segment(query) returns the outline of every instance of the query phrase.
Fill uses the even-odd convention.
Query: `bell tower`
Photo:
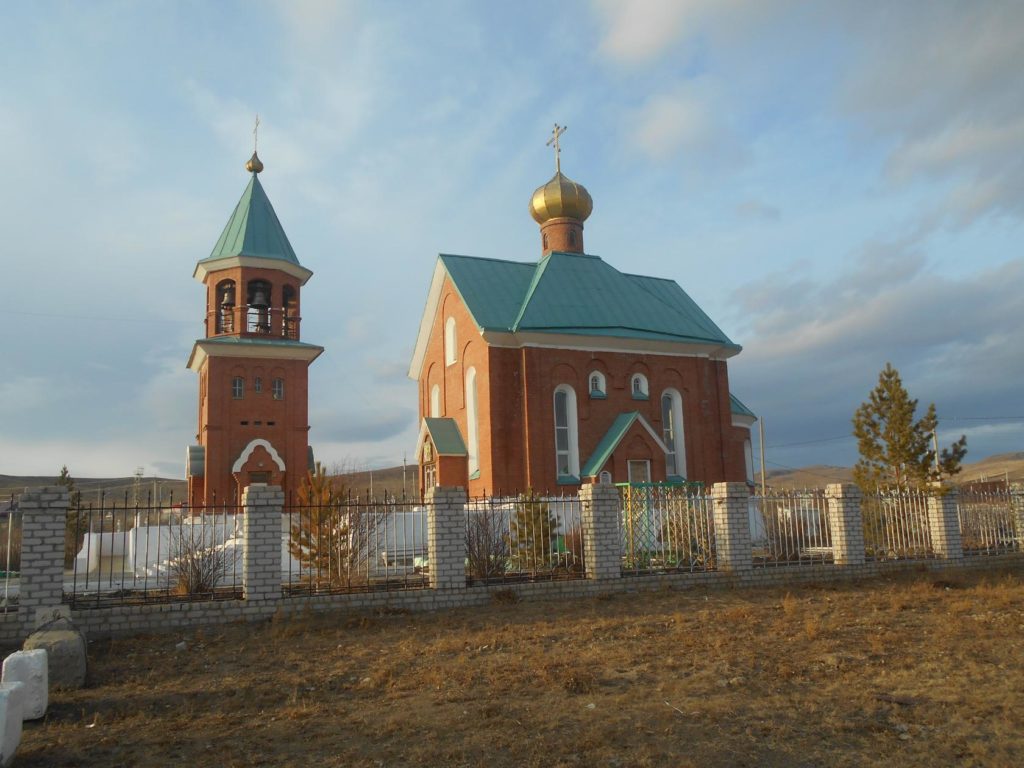
[[[209,257],[198,262],[193,276],[205,286],[204,338],[196,341],[187,365],[199,375],[198,430],[195,444],[187,450],[187,475],[191,504],[208,506],[240,499],[242,490],[251,483],[262,482],[282,486],[286,492],[296,492],[313,459],[308,443],[308,367],[324,349],[300,340],[300,292],[313,273],[300,264],[258,177],[265,167],[255,151],[246,165],[250,181]]]

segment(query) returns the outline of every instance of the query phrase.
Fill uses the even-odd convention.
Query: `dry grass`
[[[934,577],[922,576],[839,587],[733,592],[663,592],[559,603],[496,602],[488,608],[433,614],[312,617],[189,633],[189,652],[174,652],[181,635],[166,635],[93,643],[89,689],[55,695],[46,721],[26,725],[18,766],[203,765],[244,766],[622,766],[1015,765],[1024,751],[1024,585],[1021,575]]]

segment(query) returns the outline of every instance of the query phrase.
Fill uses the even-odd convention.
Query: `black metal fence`
[[[579,496],[556,496],[525,493],[512,496],[497,497],[487,496],[470,500],[466,506],[466,569],[467,585],[584,578],[586,574]]]
[[[68,508],[65,533],[64,601],[75,608],[94,608],[133,603],[238,599],[242,598],[242,513],[236,504],[215,505],[199,508],[169,502],[156,506],[148,496],[145,503],[102,496],[96,503],[79,503]]]
[[[8,498],[0,502],[0,567],[3,573],[2,595],[0,595],[0,613],[10,613],[17,610],[18,602],[18,581],[21,565],[22,519],[19,507],[19,496],[12,494]]]
[[[429,586],[427,554],[427,508],[423,504],[385,495],[382,499],[346,495],[342,497],[329,496],[319,503],[288,503],[284,508],[282,536],[283,591],[285,595],[327,594],[423,588]]]

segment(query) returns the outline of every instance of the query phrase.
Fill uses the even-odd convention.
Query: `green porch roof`
[[[269,200],[256,173],[252,173],[249,183],[209,257],[199,263],[240,256],[246,256],[282,260],[299,266],[299,261]]]
[[[757,415],[746,406],[734,395],[730,393],[730,410],[732,414],[747,416],[756,419]]]
[[[739,349],[674,281],[622,273],[595,255],[554,252],[537,263],[521,263],[442,254],[440,259],[479,328],[512,332],[524,331],[658,340],[720,345]]]
[[[454,419],[448,418],[437,418],[429,417],[424,419],[424,427],[430,438],[438,455],[447,456],[467,456],[468,452],[458,427]]]
[[[601,439],[581,471],[581,477],[590,477],[597,476],[609,459],[621,441],[639,419],[643,425],[647,425],[638,411],[620,413],[605,434]]]

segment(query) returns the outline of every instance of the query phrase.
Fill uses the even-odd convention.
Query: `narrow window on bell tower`
[[[282,291],[282,317],[281,334],[283,338],[298,340],[298,335],[297,297],[295,288],[290,285],[284,285]]]
[[[232,379],[232,395],[233,399],[242,399],[244,395],[244,378],[237,376]]]

